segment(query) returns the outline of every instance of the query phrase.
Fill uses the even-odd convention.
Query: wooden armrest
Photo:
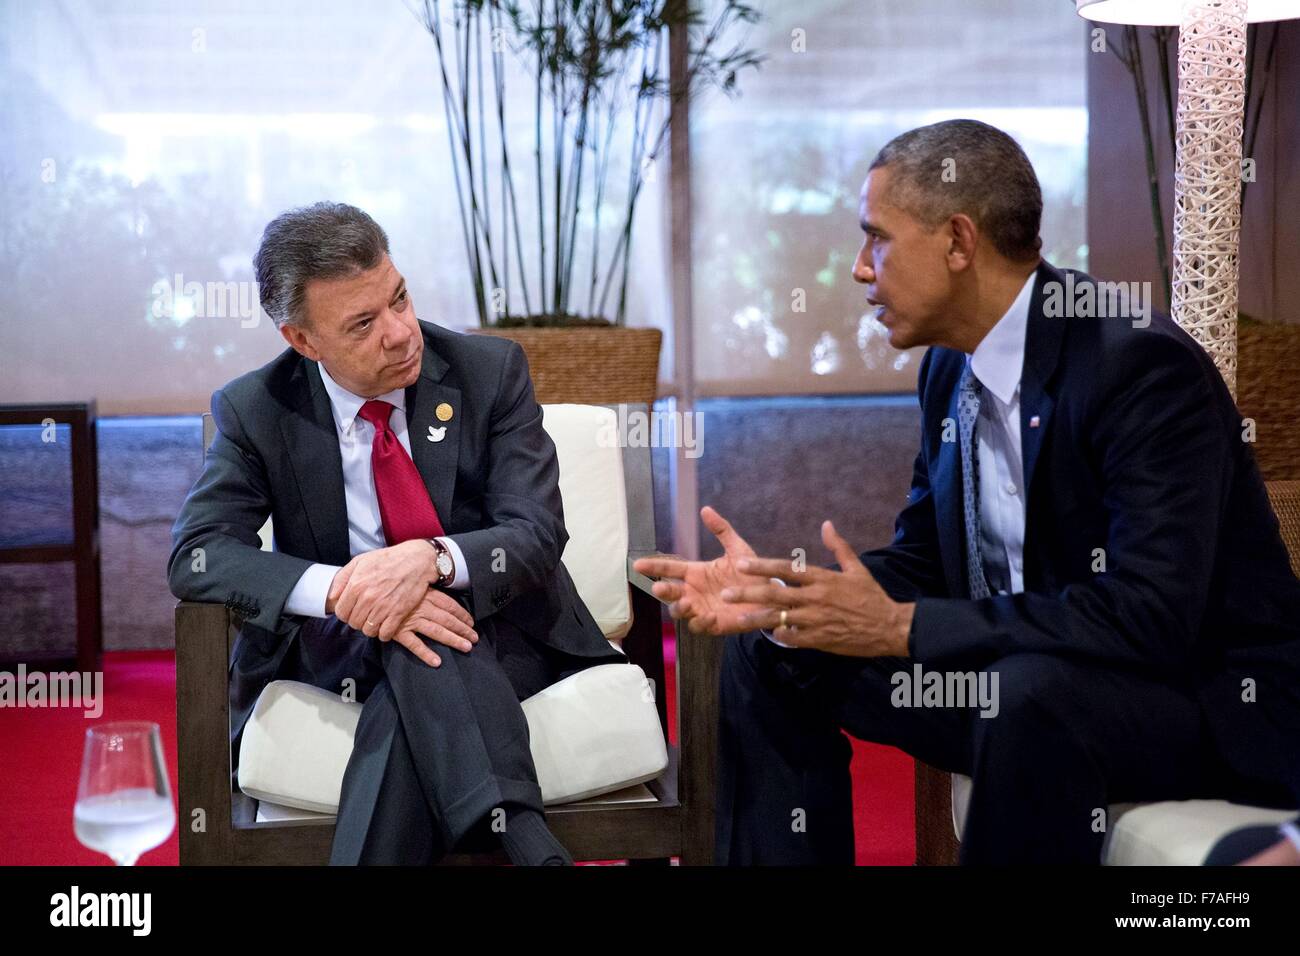
[[[186,618],[196,616],[205,620],[210,617],[215,620],[219,617],[226,618],[229,614],[228,609],[222,603],[212,602],[177,601],[176,608],[178,612],[183,611]]]

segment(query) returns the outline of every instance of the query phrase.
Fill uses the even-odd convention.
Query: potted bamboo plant
[[[526,349],[539,402],[651,402],[655,399],[661,334],[657,328],[628,328],[634,213],[667,143],[671,104],[710,88],[734,93],[739,72],[760,62],[758,53],[726,40],[736,26],[757,21],[757,11],[738,0],[722,0],[707,20],[686,0],[423,0],[420,17],[433,42],[446,120],[465,254],[481,333],[509,336]],[[688,38],[685,68],[669,81],[669,32]]]

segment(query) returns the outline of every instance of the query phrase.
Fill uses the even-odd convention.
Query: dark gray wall
[[[916,401],[910,397],[840,397],[821,399],[718,399],[702,402],[703,454],[698,460],[701,501],[716,506],[764,554],[781,556],[803,546],[812,565],[831,562],[819,539],[820,522],[828,516],[859,550],[889,541],[894,516],[906,495],[919,428]],[[101,419],[99,428],[104,644],[109,651],[173,647],[173,600],[164,580],[171,524],[202,464],[200,418],[169,418]],[[66,447],[41,445],[38,429],[0,428],[0,541],[7,544],[64,541],[70,536]],[[0,566],[0,600],[7,626],[0,634],[0,659],[23,660],[71,651],[75,645],[71,565]],[[673,550],[666,449],[655,450],[656,524],[661,549]],[[706,556],[719,552],[711,536],[702,532]]]

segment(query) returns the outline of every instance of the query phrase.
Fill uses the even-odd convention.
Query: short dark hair
[[[304,324],[305,286],[310,280],[354,275],[378,266],[389,249],[386,233],[367,213],[351,205],[330,201],[285,211],[270,222],[264,231],[253,261],[261,305],[277,326]]]
[[[1011,136],[992,126],[972,119],[955,119],[913,129],[890,140],[873,159],[869,170],[887,166],[891,173],[887,200],[932,229],[959,212],[969,216],[1003,256],[1016,262],[1039,257],[1042,196],[1038,179],[1025,153]],[[950,178],[943,174],[950,168],[956,175]]]

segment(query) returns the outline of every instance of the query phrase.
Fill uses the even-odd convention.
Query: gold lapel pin
[[[438,420],[444,422],[451,420],[453,416],[453,409],[451,405],[445,402],[437,405],[435,411],[435,415]]]

